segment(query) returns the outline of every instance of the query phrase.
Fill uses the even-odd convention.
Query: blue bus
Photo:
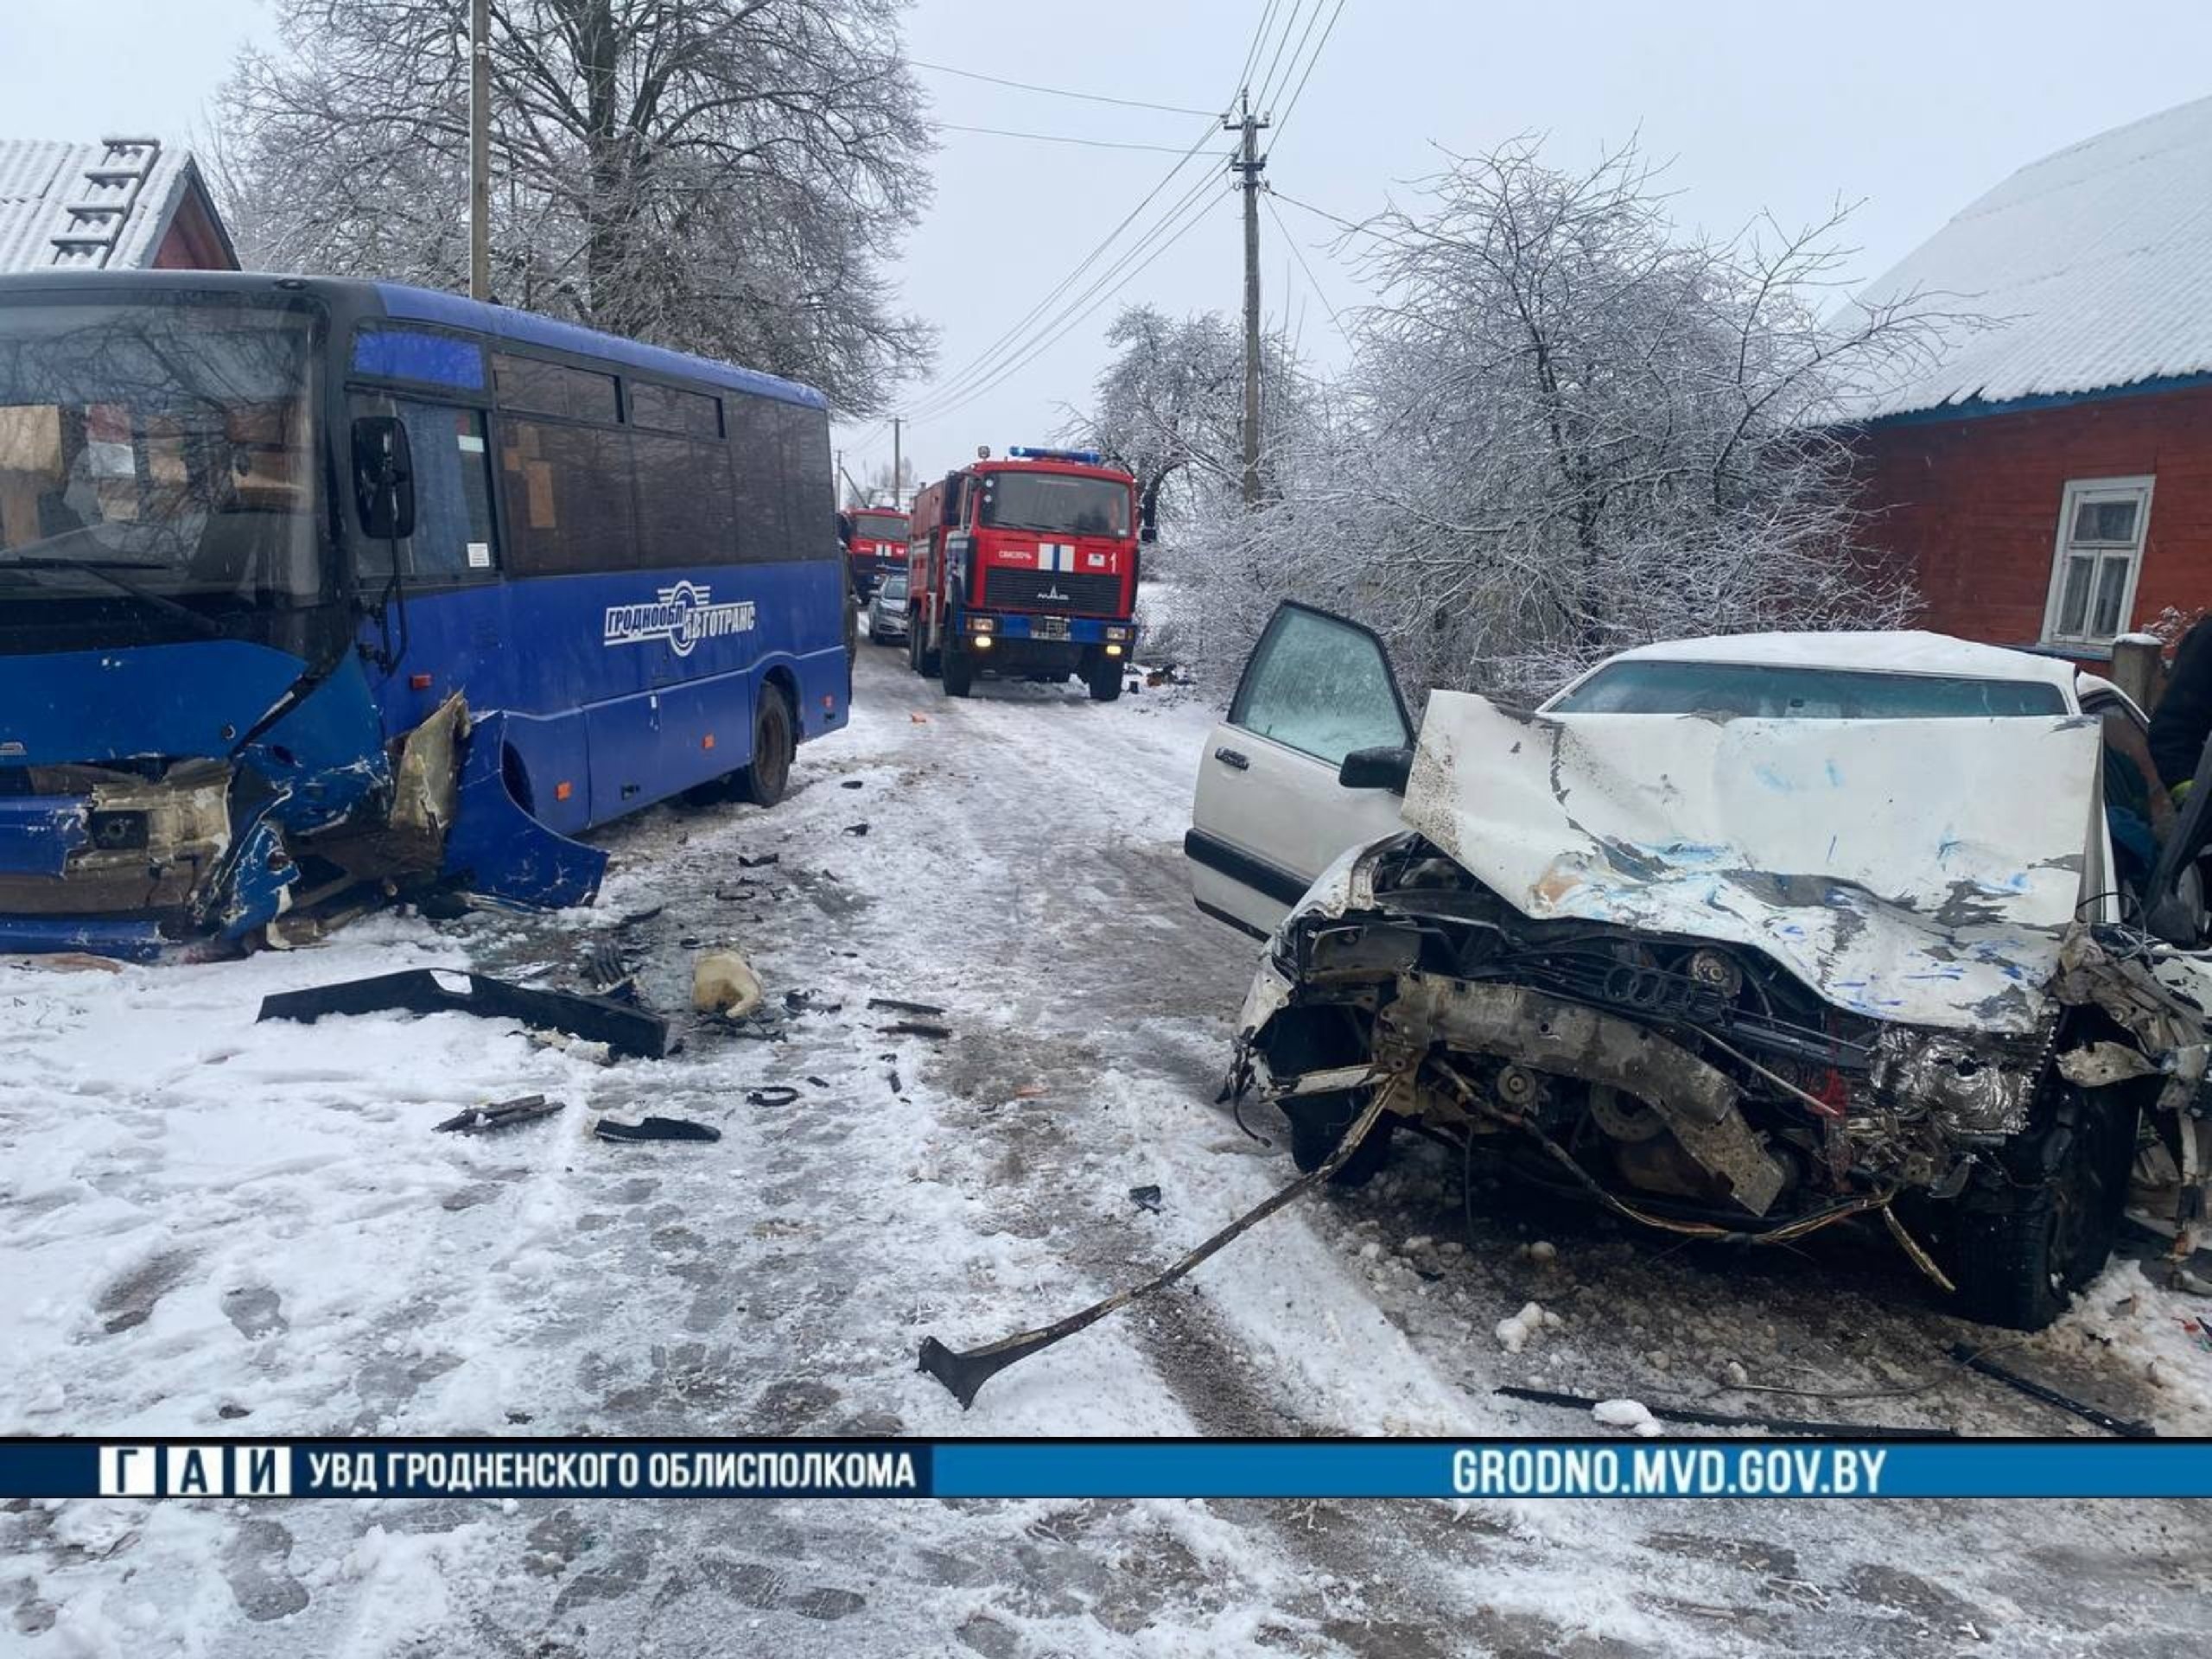
[[[147,959],[187,938],[253,942],[281,918],[346,893],[461,890],[525,907],[588,903],[607,862],[579,834],[681,791],[739,795],[771,805],[785,791],[796,745],[847,722],[852,650],[824,399],[808,387],[517,311],[392,284],[228,273],[102,272],[0,276],[0,950],[84,950]]]

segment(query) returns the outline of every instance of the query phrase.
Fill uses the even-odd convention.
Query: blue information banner
[[[0,1498],[137,1497],[141,1498],[551,1497],[2212,1497],[2212,1441],[2118,1440],[1837,1441],[1688,1438],[1536,1440],[569,1440],[504,1439],[160,1440],[0,1440]]]

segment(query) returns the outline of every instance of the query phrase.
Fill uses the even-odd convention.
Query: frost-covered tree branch
[[[846,415],[883,407],[900,376],[926,368],[934,336],[921,321],[898,311],[884,264],[928,198],[923,98],[899,53],[899,0],[493,0],[493,290],[499,300],[801,378],[822,388]],[[224,92],[219,186],[245,252],[258,265],[465,287],[467,72],[467,0],[276,0],[283,51],[244,54]]]
[[[1345,234],[1342,251],[1361,260],[1379,298],[1353,318],[1353,363],[1332,385],[1305,384],[1287,430],[1269,434],[1273,492],[1258,512],[1244,512],[1223,493],[1192,496],[1174,526],[1182,615],[1214,665],[1230,672],[1277,596],[1304,597],[1355,613],[1382,631],[1408,681],[1533,698],[1610,652],[1657,638],[1755,629],[1897,626],[1913,613],[1914,595],[1865,549],[1847,418],[1853,397],[1923,365],[1948,332],[1979,325],[1917,296],[1878,309],[1821,310],[1843,257],[1844,207],[1798,231],[1764,219],[1727,239],[1685,233],[1671,222],[1655,175],[1630,146],[1579,174],[1553,170],[1525,139],[1480,157],[1450,156],[1410,207],[1391,207]],[[1142,389],[1175,378],[1189,354],[1161,335],[1116,329],[1119,358],[1099,389],[1096,430],[1166,425]]]

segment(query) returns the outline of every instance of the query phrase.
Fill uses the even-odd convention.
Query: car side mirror
[[[1344,756],[1339,766],[1338,781],[1342,787],[1358,789],[1384,789],[1402,796],[1408,785],[1414,752],[1410,747],[1386,746],[1353,750]]]
[[[406,427],[401,420],[392,416],[364,416],[355,418],[353,429],[354,486],[360,523],[365,533],[375,540],[402,540],[413,533],[415,516],[415,496],[411,454]]]

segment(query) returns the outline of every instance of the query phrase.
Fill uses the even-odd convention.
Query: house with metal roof
[[[1872,512],[1872,539],[1912,575],[1925,600],[1927,626],[1967,638],[2100,660],[2118,635],[2212,608],[2212,99],[2202,99],[2101,134],[2029,164],[1969,206],[1853,303],[1868,308],[1916,298],[1931,311],[1974,321],[1946,324],[1943,350],[1859,404],[1862,502]]]
[[[153,138],[121,137],[89,143],[0,139],[0,272],[114,269],[238,270],[239,260],[197,164],[188,149]]]

